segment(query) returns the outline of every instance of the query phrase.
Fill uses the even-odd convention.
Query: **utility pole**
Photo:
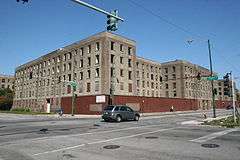
[[[216,112],[215,99],[214,86],[214,82],[212,78],[211,83],[212,97],[213,112],[213,118],[216,118]],[[210,41],[209,38],[207,42],[208,42],[208,49],[209,55],[210,67],[211,77],[213,77],[213,73],[212,62],[211,50]]]
[[[232,86],[232,99],[233,109],[233,113],[234,123],[236,123],[236,112],[235,99],[235,93],[234,80],[233,74],[234,73],[230,72],[231,76]]]

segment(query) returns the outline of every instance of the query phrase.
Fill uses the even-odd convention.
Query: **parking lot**
[[[200,114],[188,113],[190,114],[183,114],[161,115],[149,117],[144,117],[137,122],[133,121],[117,123],[106,123],[97,118],[81,119],[49,119],[45,121],[39,120],[32,121],[4,122],[0,122],[0,159],[7,160],[11,159],[26,160],[30,160],[34,159],[41,160],[49,159],[53,160],[82,159],[87,159],[91,160],[102,159],[108,160],[117,159],[159,159],[170,160],[175,159],[184,160],[203,159],[238,160],[240,156],[240,130],[215,127],[203,126],[187,122],[193,122],[202,118]]]

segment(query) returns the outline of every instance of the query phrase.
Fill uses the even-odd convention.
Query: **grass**
[[[208,125],[219,126],[230,128],[240,127],[240,117],[237,117],[236,123],[234,123],[234,121],[233,116],[229,116],[231,117],[224,118],[217,120],[210,121],[208,122],[204,122],[204,125]]]
[[[55,114],[53,113],[39,112],[34,112],[30,110],[32,109],[28,108],[15,108],[9,111],[4,110],[0,110],[0,113],[7,113],[18,114],[33,115],[44,115]]]

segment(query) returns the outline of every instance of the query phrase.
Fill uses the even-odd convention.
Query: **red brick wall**
[[[174,106],[174,110],[177,111],[193,110],[197,110],[198,109],[197,105],[197,101],[192,99],[188,99],[168,98],[158,98],[148,97],[128,96],[114,96],[113,104],[118,104],[135,103],[139,103],[141,108],[141,112],[164,112],[169,111],[171,106]],[[101,112],[94,112],[89,110],[90,103],[91,104],[96,104],[96,96],[80,96],[82,97],[77,97],[76,102],[76,106],[75,113],[80,114],[101,114]],[[64,110],[64,113],[71,113],[71,106],[72,98],[70,97],[63,97],[61,101],[61,105]],[[106,103],[102,103],[102,107],[106,106],[108,103],[109,98],[110,97],[106,96]]]

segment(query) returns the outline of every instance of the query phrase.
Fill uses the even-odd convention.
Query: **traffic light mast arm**
[[[118,20],[124,21],[124,19],[122,19],[122,18],[112,14],[102,9],[96,7],[92,5],[82,1],[78,0],[70,0],[76,3],[80,4],[86,7],[90,8],[94,10],[102,13],[108,15],[117,19]]]

